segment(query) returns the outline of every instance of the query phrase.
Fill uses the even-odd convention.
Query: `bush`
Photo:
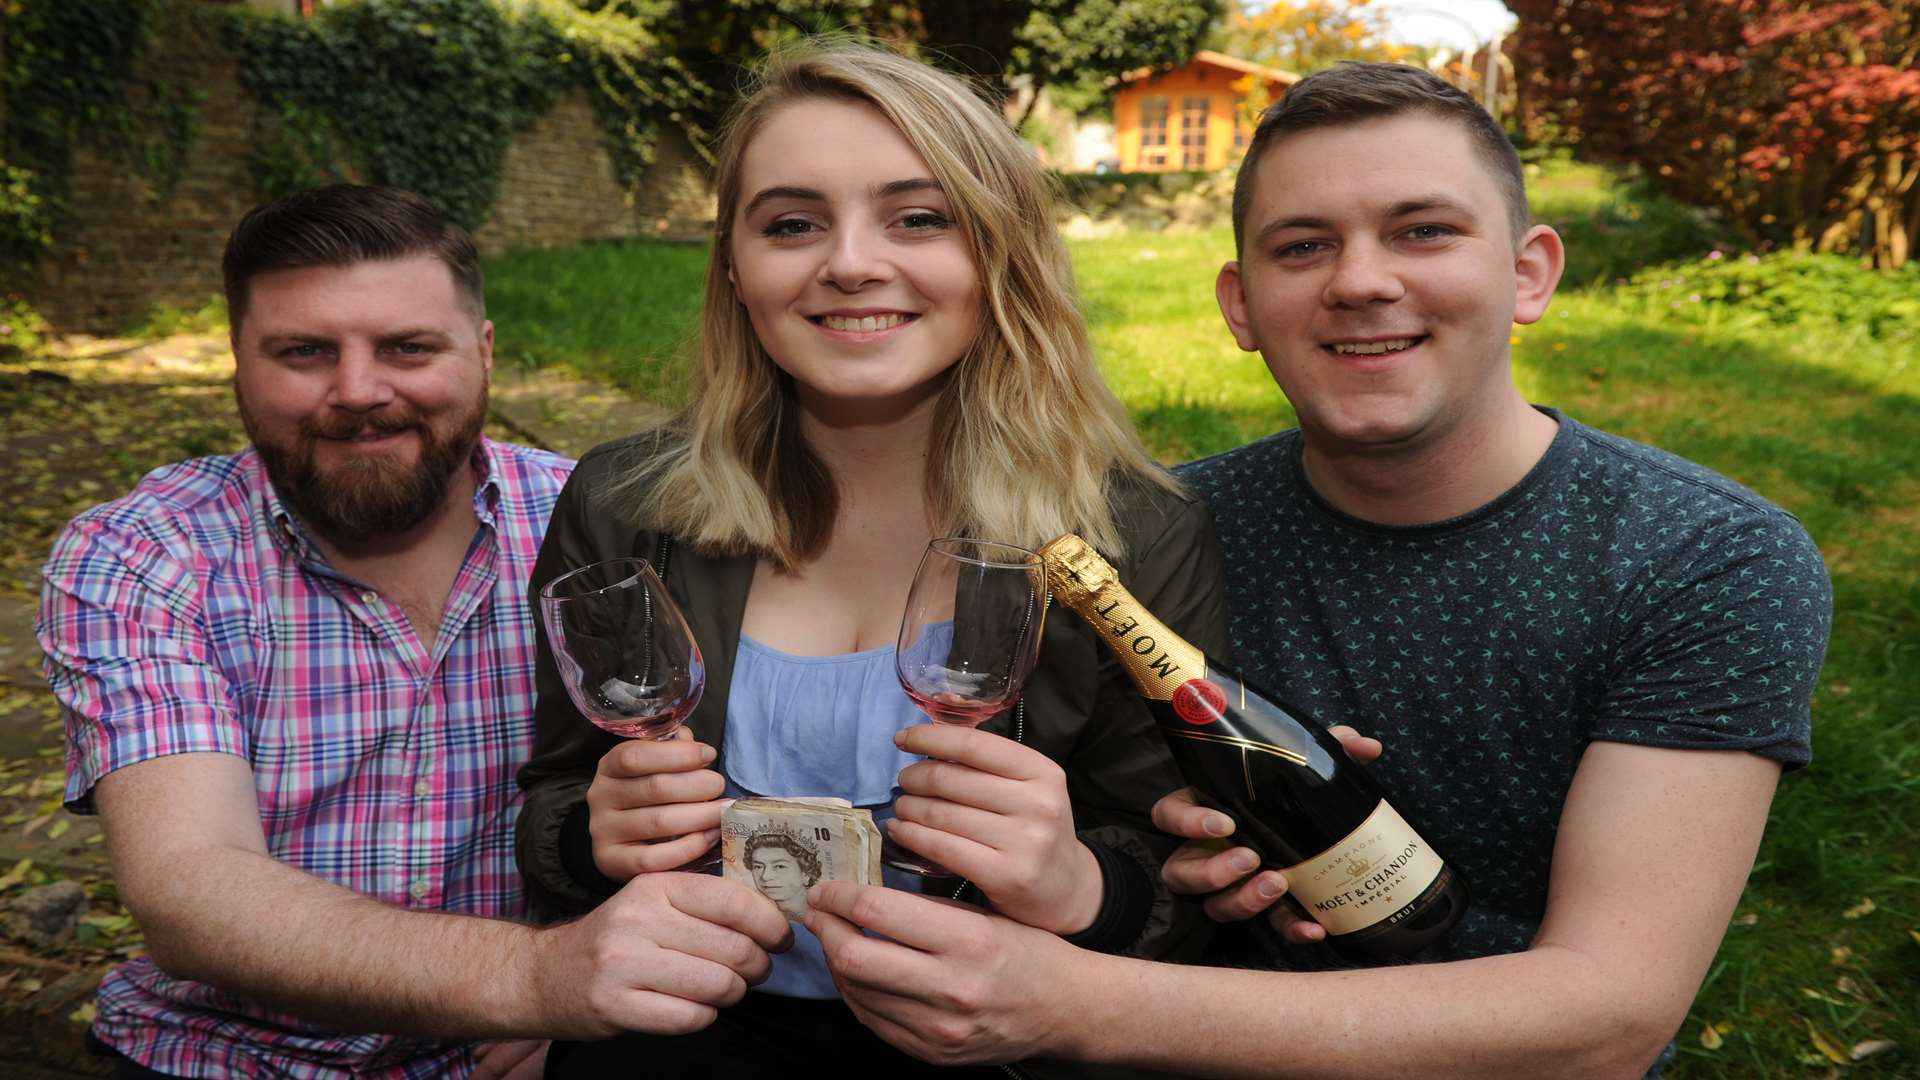
[[[1623,299],[1635,299],[1667,310],[1675,320],[1724,322],[1733,313],[1778,327],[1831,328],[1842,333],[1860,333],[1881,342],[1920,341],[1920,268],[1910,264],[1901,271],[1882,274],[1863,269],[1856,260],[1839,256],[1792,253],[1727,257],[1716,251],[1698,261],[1680,265],[1652,268],[1636,273],[1618,292]]]

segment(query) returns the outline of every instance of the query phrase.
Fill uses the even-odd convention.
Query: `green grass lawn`
[[[1819,543],[1833,574],[1836,602],[1833,643],[1815,707],[1815,764],[1783,781],[1749,888],[1680,1039],[1680,1078],[1820,1075],[1834,1066],[1821,1051],[1886,1038],[1901,1045],[1846,1071],[1877,1076],[1920,1075],[1920,717],[1920,363],[1920,271],[1895,280],[1863,278],[1840,261],[1692,260],[1716,241],[1710,222],[1591,169],[1557,164],[1546,169],[1538,213],[1568,234],[1579,270],[1541,324],[1516,331],[1515,366],[1523,391],[1588,423],[1671,450],[1734,477],[1798,514]],[[1222,450],[1294,423],[1293,413],[1257,358],[1236,349],[1213,306],[1212,276],[1232,245],[1229,231],[1125,236],[1077,242],[1072,247],[1104,370],[1156,454],[1171,462]],[[489,295],[504,358],[537,363],[566,362],[645,392],[675,393],[671,352],[690,324],[704,251],[635,243],[512,256],[489,263]],[[1647,263],[1682,257],[1627,287],[1610,284]]]

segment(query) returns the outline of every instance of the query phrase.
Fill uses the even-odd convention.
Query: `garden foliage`
[[[1665,192],[1683,201],[1721,209],[1755,247],[1789,245],[1825,252],[1854,253],[1883,270],[1905,264],[1920,231],[1920,0],[1593,0],[1511,0],[1509,7],[1521,17],[1513,50],[1524,84],[1523,105],[1532,136],[1564,138],[1588,159],[1639,164]]]

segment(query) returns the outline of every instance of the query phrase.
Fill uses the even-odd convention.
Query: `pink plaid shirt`
[[[90,813],[92,786],[114,769],[164,755],[210,751],[242,755],[252,766],[268,848],[277,860],[395,906],[500,918],[521,917],[526,904],[513,856],[513,820],[521,802],[513,775],[532,749],[533,623],[524,592],[547,519],[573,463],[550,453],[483,440],[475,508],[481,522],[456,579],[430,657],[397,604],[330,568],[274,492],[255,453],[187,461],[149,474],[129,496],[92,509],[67,526],[45,567],[38,635],[67,725],[68,808]],[[341,1032],[261,1007],[202,983],[175,979],[142,957],[117,966],[101,984],[94,1035],[148,1068],[182,1076],[423,1077],[465,1074],[472,1062],[464,1044]]]

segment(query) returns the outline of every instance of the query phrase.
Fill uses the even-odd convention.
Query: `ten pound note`
[[[806,890],[821,881],[838,880],[869,884],[881,884],[881,835],[868,810],[855,808],[845,800],[828,798],[749,798],[734,801],[722,812],[721,845],[725,877],[751,885],[775,903],[790,920],[799,921],[807,911]]]

